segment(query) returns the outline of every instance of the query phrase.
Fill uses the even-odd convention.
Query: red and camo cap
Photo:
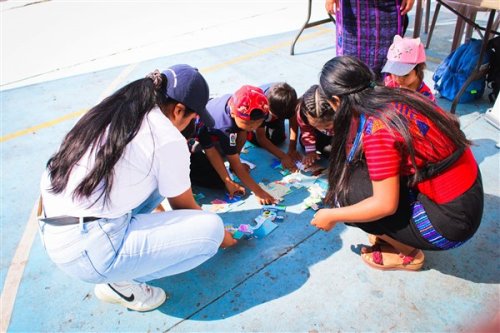
[[[233,94],[229,101],[229,105],[232,111],[236,116],[245,120],[255,120],[264,118],[268,115],[269,111],[269,103],[267,98],[264,92],[261,88],[249,85],[244,85]],[[252,117],[252,113],[256,110],[260,110],[261,116]]]

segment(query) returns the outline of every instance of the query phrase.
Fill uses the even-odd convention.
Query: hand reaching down
[[[258,200],[260,204],[265,205],[273,204],[278,202],[279,201],[267,192],[266,191],[261,189],[260,191],[254,193],[257,197],[257,201]]]

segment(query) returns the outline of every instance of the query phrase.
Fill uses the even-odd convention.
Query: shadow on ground
[[[303,209],[302,203],[310,194],[305,187],[293,191],[284,197],[284,201],[280,203],[287,207],[285,218],[272,233],[261,239],[240,240],[238,245],[233,248],[222,250],[213,258],[194,270],[178,275],[157,280],[155,284],[167,290],[171,295],[171,300],[159,309],[164,313],[178,318],[204,320],[218,320],[236,315],[253,307],[287,295],[299,289],[308,279],[310,275],[308,268],[330,256],[343,246],[339,234],[346,228],[340,227],[326,235],[309,224],[315,211]],[[248,154],[243,154],[242,158],[258,165],[251,173],[255,181],[267,183],[284,178],[279,171],[270,167],[273,157],[258,148],[250,148]],[[220,214],[225,224],[232,224],[236,226],[243,223],[249,223],[260,214],[261,209],[254,196],[247,196],[243,204],[227,212]],[[203,207],[216,198],[224,199],[224,191],[195,188],[196,193],[204,193],[206,197],[202,201]],[[307,241],[312,238],[325,238],[320,241]]]
[[[330,234],[321,233],[309,224],[313,212],[307,211],[299,215],[288,212],[284,222],[268,236],[262,239],[241,240],[236,247],[221,251],[207,263],[189,272],[155,281],[157,285],[167,289],[173,298],[159,310],[166,314],[180,318],[188,319],[196,316],[198,320],[216,320],[230,317],[256,306],[287,295],[299,289],[309,278],[309,267],[329,257],[343,246],[339,236],[345,227],[335,228]],[[257,216],[261,210],[247,210],[243,212],[230,212],[222,214],[223,221],[244,221],[248,215]],[[307,241],[312,238],[328,238],[321,241]],[[203,310],[203,314],[200,318],[196,315]],[[321,244],[321,248],[317,248],[317,244]]]
[[[472,142],[474,153],[474,157],[475,157],[478,164],[479,166],[487,157],[492,156],[498,154],[499,150],[496,146],[497,142],[493,140],[489,139],[475,139],[477,140],[472,140]]]
[[[457,248],[445,251],[425,251],[425,261],[422,271],[431,270],[435,270],[445,274],[476,283],[489,284],[496,284],[500,283],[499,266],[498,260],[494,260],[498,251],[498,243],[499,235],[498,231],[500,226],[497,217],[499,212],[500,202],[500,198],[496,196],[485,193],[484,212],[488,212],[488,214],[483,214],[482,222],[475,235],[463,245]],[[359,255],[363,246],[370,244],[361,244],[351,245],[351,251]],[[489,213],[494,211],[494,215]]]
[[[485,194],[484,212],[489,212],[483,215],[483,219],[479,228],[475,235],[470,240],[460,247],[448,251],[436,252],[426,252],[426,268],[437,270],[444,274],[453,276],[473,282],[477,283],[496,284],[500,283],[500,269],[498,260],[496,260],[498,252],[499,227],[498,216],[500,204],[500,198],[489,194]]]

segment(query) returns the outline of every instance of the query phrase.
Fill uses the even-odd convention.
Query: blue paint
[[[483,113],[489,105],[483,101],[474,105],[459,105],[458,113],[466,133],[475,143],[473,150],[482,171],[486,195],[484,220],[476,236],[461,248],[441,253],[428,252],[424,272],[412,274],[401,272],[380,272],[364,266],[356,252],[358,244],[367,244],[366,236],[360,231],[340,224],[329,233],[318,231],[309,224],[314,212],[300,210],[300,204],[309,194],[306,189],[296,189],[285,197],[286,217],[273,232],[260,239],[241,240],[236,247],[220,251],[214,258],[192,271],[154,281],[154,285],[162,287],[172,296],[158,311],[139,313],[96,300],[91,285],[66,276],[48,259],[38,235],[35,239],[17,297],[9,331],[166,331],[264,331],[440,331],[464,328],[472,319],[493,313],[500,279],[498,262],[492,261],[499,245],[499,176],[500,154],[496,147],[499,132],[471,111]],[[2,208],[0,212],[2,251],[1,281],[3,286],[8,265],[20,240],[38,191],[39,178],[46,162],[76,119],[2,143]],[[101,92],[122,69],[114,69],[2,92],[3,135],[32,126],[93,105]],[[301,94],[317,80],[321,65],[334,55],[332,32],[313,39],[300,41],[300,54],[290,58],[287,47],[205,74],[213,95],[230,92],[240,85],[286,80]],[[270,36],[152,60],[139,64],[126,80],[136,79],[156,68],[175,63],[191,63],[202,69],[221,63],[230,58],[293,39],[293,32]],[[252,173],[253,179],[273,181],[282,177],[270,168],[273,156],[256,147],[248,150],[244,157],[258,166]],[[221,215],[226,224],[250,223],[264,208],[253,198],[246,198],[240,205]],[[196,193],[203,192],[205,203],[222,196],[224,192],[196,189]],[[311,28],[304,35],[319,31]],[[444,108],[447,101],[437,100]]]

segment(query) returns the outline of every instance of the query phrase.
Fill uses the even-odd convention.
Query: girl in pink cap
[[[387,56],[387,61],[381,72],[389,74],[385,78],[384,83],[387,87],[394,88],[404,88],[418,92],[429,98],[433,102],[435,102],[435,98],[430,88],[424,82],[424,73],[426,57],[424,47],[419,38],[406,38],[396,35],[393,40],[393,44],[389,48]]]

